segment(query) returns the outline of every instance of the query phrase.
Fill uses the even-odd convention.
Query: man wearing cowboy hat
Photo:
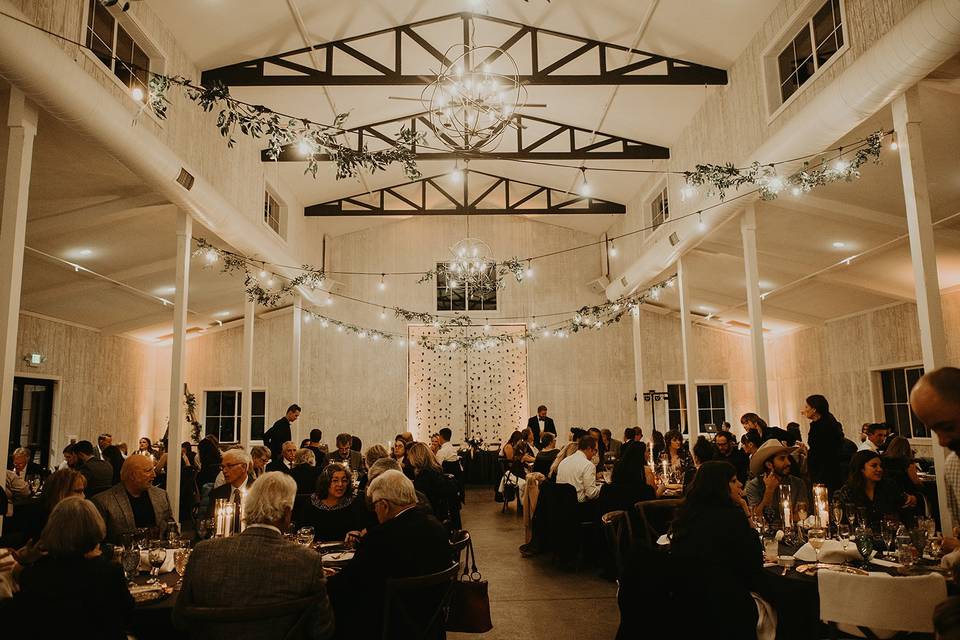
[[[782,485],[790,485],[793,501],[801,499],[808,500],[808,490],[806,482],[800,478],[791,474],[791,462],[790,455],[798,448],[785,445],[778,440],[768,440],[762,444],[750,459],[750,472],[753,477],[747,484],[745,490],[747,502],[754,513],[763,513],[768,522],[778,521],[781,515],[778,500],[778,488]]]

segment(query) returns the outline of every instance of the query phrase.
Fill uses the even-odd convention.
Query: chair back
[[[463,551],[470,543],[471,537],[467,530],[459,530],[453,533],[450,543],[451,552],[453,560],[459,562],[460,564]]]
[[[190,638],[207,639],[233,638],[249,623],[255,622],[261,624],[265,621],[294,618],[294,623],[288,628],[283,636],[285,640],[295,640],[309,637],[305,620],[318,604],[327,597],[326,591],[308,597],[274,603],[236,607],[215,607],[187,606],[183,608],[182,617],[189,622]]]
[[[640,523],[643,528],[642,536],[650,548],[656,548],[656,543],[659,537],[667,532],[677,509],[682,503],[682,499],[657,499],[637,502],[635,506]]]
[[[932,621],[934,608],[947,597],[946,582],[943,576],[935,573],[919,576],[892,576],[884,574],[857,575],[831,571],[819,571],[817,575],[820,600],[820,616],[823,621],[833,624],[846,633],[869,637],[868,633],[873,633],[877,637],[893,637],[899,632],[933,633],[934,629]]]
[[[622,575],[624,570],[624,561],[633,545],[633,529],[628,512],[621,510],[606,512],[601,518],[605,538],[610,553],[613,558],[617,576]]]
[[[446,612],[449,607],[453,584],[459,571],[460,566],[459,562],[451,562],[450,566],[442,571],[422,576],[386,579],[385,586],[382,639],[386,640],[393,638],[401,638],[413,640],[438,640],[445,637]],[[419,603],[417,607],[409,606],[413,602]]]

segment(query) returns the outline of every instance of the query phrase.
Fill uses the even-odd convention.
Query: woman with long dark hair
[[[638,442],[621,449],[621,455],[613,469],[611,483],[605,487],[601,493],[601,498],[604,512],[615,510],[631,511],[638,501],[655,499],[655,486],[648,483],[647,473],[650,469],[646,461],[646,443]]]
[[[677,477],[682,479],[687,467],[692,464],[688,450],[685,448],[682,434],[677,430],[670,430],[664,435],[665,445],[665,449],[661,457],[662,460],[666,460],[669,468]]]
[[[686,620],[679,635],[686,637],[705,637],[743,640],[756,637],[757,609],[751,591],[762,568],[762,549],[758,536],[749,523],[748,510],[734,466],[724,461],[710,461],[702,464],[693,480],[690,489],[671,526],[671,561],[678,571],[675,577],[678,598],[701,603],[702,611]]]
[[[923,484],[918,475],[918,467],[909,442],[906,438],[897,436],[890,441],[881,457],[885,477],[897,483],[904,492],[916,497],[918,502],[917,512],[923,504]]]
[[[818,394],[807,397],[801,414],[811,422],[808,437],[808,446],[809,450],[807,465],[812,484],[824,484],[831,490],[839,488],[843,481],[843,472],[840,457],[844,437],[842,424],[830,413],[828,400],[823,396]]]
[[[910,527],[914,520],[914,508],[917,502],[915,497],[905,493],[896,482],[884,476],[881,458],[876,452],[868,450],[857,451],[851,460],[850,471],[847,481],[837,493],[835,499],[845,504],[852,504],[858,509],[865,509],[867,524],[876,532],[880,530],[881,522],[884,516],[895,516]]]

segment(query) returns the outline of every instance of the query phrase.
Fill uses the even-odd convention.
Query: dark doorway
[[[28,447],[32,453],[32,461],[39,463],[44,468],[48,468],[52,421],[53,398],[55,381],[49,380],[16,377],[14,381],[13,404],[11,418],[10,442],[8,454],[8,460],[15,448]]]

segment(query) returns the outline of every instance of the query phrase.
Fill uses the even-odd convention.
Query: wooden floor
[[[517,547],[524,542],[522,520],[511,507],[507,513],[501,513],[501,504],[493,502],[493,488],[470,487],[468,491],[466,504],[463,511],[463,525],[472,535],[480,571],[488,582],[493,629],[484,635],[448,633],[449,639],[480,638],[487,640],[563,640],[567,638],[613,640],[620,622],[616,599],[617,585],[597,577],[597,567],[587,567],[575,572],[562,570],[553,566],[549,557],[522,558]]]

